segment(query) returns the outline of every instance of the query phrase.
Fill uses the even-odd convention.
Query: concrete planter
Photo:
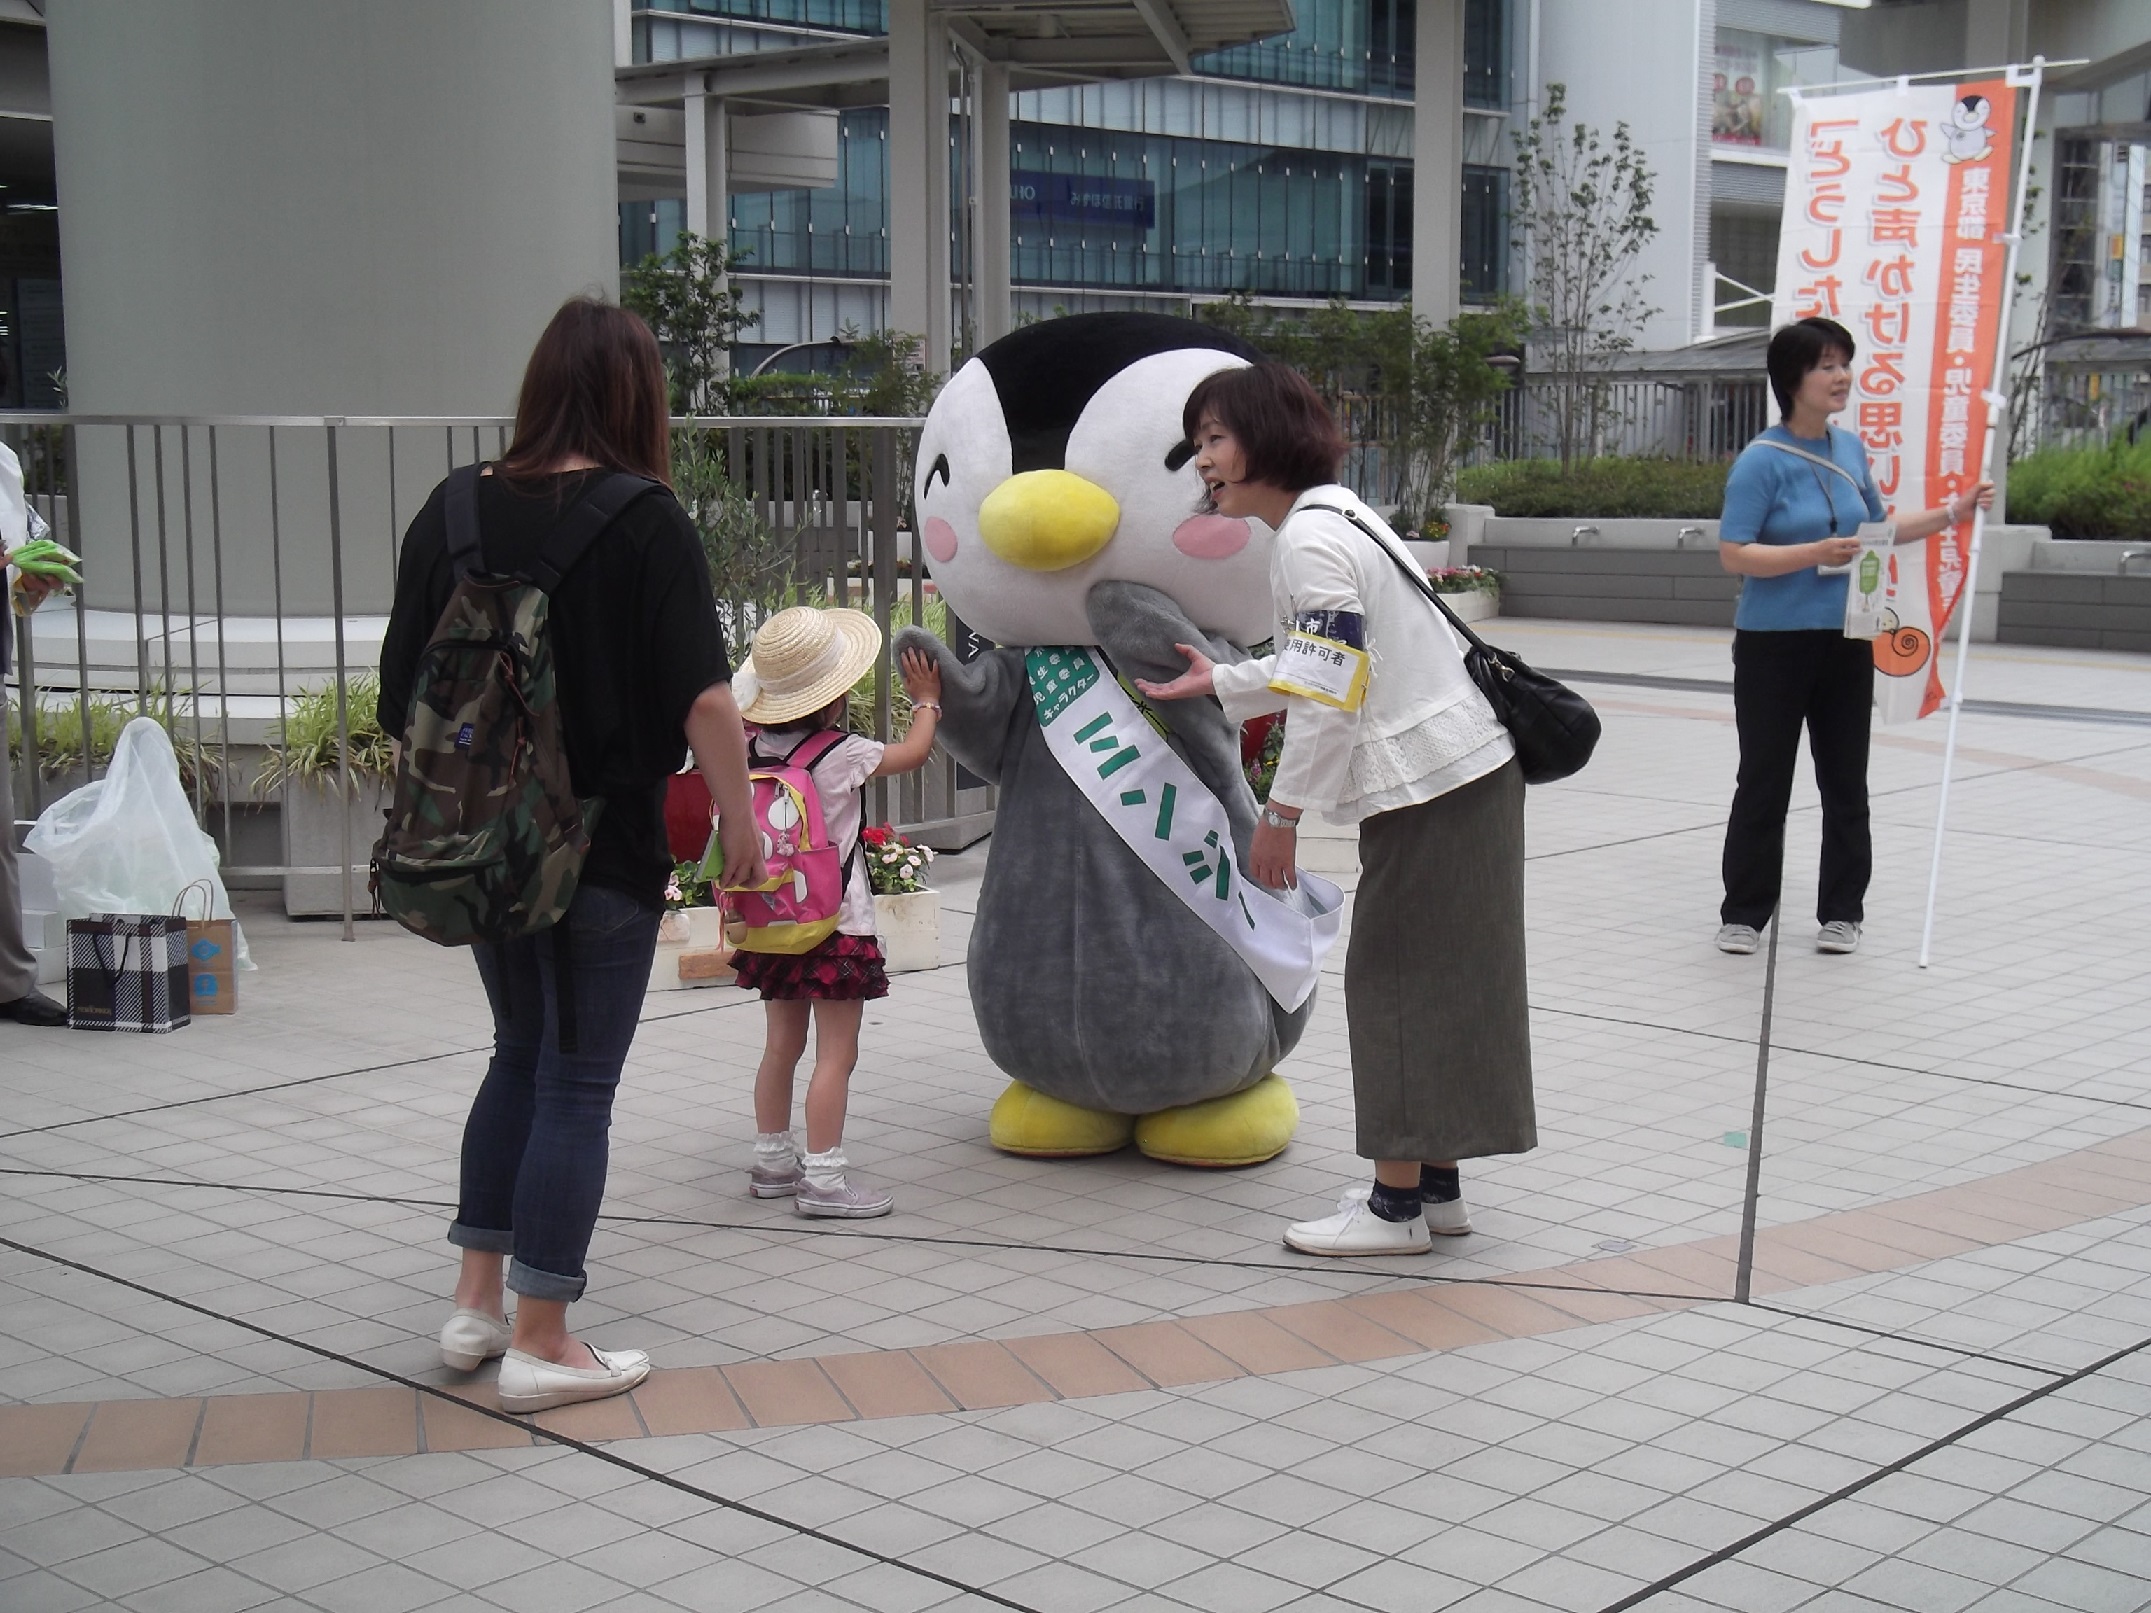
[[[916,892],[875,896],[876,926],[887,969],[890,974],[936,968],[940,964],[940,937],[938,892],[930,889]]]
[[[1442,601],[1460,620],[1469,623],[1489,619],[1499,614],[1499,593],[1475,589],[1468,591],[1441,594]]]
[[[662,918],[648,987],[648,991],[672,991],[732,983],[733,973],[725,939],[723,910],[715,907],[698,907],[669,912]]]
[[[338,864],[342,855],[342,799],[333,783],[293,782],[285,796],[282,823],[285,910],[289,916],[323,916],[343,913],[343,884]],[[391,781],[361,776],[354,778],[351,810],[352,906],[354,913],[369,912],[368,859],[382,831],[392,792]]]
[[[1423,569],[1429,572],[1446,568],[1451,564],[1451,540],[1428,541],[1407,539],[1404,544],[1407,550]]]

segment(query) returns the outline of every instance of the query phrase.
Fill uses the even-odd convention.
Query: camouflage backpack
[[[372,855],[372,885],[379,905],[409,930],[444,946],[507,940],[555,925],[573,900],[600,801],[580,802],[573,792],[556,695],[548,597],[601,532],[631,502],[659,484],[624,472],[607,475],[569,508],[525,576],[485,573],[476,516],[477,465],[452,471],[444,492],[447,541],[457,583],[419,662],[386,828]]]

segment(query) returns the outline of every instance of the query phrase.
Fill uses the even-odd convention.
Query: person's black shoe
[[[13,1002],[0,1003],[0,1019],[11,1019],[21,1024],[45,1027],[61,1027],[67,1024],[67,1012],[64,1006],[33,989]]]

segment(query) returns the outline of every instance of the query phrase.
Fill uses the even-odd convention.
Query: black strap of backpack
[[[483,467],[475,463],[452,470],[446,482],[444,511],[448,554],[456,581],[482,569],[482,550],[476,512],[476,486]]]
[[[602,479],[586,491],[547,536],[535,560],[525,570],[527,580],[548,594],[552,594],[592,543],[631,502],[661,485],[653,480],[623,472],[599,472]],[[444,506],[448,552],[457,580],[483,569],[482,547],[476,511],[476,487],[484,467],[476,464],[455,469],[447,480]]]
[[[1489,648],[1448,606],[1423,572],[1398,551],[1382,540],[1379,534],[1350,510],[1329,504],[1307,504],[1299,507],[1304,510],[1321,510],[1340,515],[1357,528],[1394,562],[1416,589],[1436,606],[1451,628],[1471,646],[1485,652]]]

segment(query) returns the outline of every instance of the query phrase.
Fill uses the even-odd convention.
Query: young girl
[[[766,1043],[755,1086],[757,1138],[749,1191],[756,1197],[793,1196],[796,1214],[813,1217],[867,1218],[889,1214],[894,1197],[885,1190],[846,1182],[842,1135],[865,1001],[888,994],[867,869],[858,853],[862,832],[862,787],[868,779],[918,771],[930,756],[939,715],[940,674],[932,660],[907,650],[899,670],[915,715],[904,740],[887,745],[849,733],[810,766],[828,830],[846,860],[846,887],[837,931],[809,952],[796,955],[744,952],[737,954],[738,985],[759,990],[766,1004]],[[755,634],[752,654],[732,680],[744,720],[761,730],[752,738],[750,764],[786,759],[813,734],[843,725],[851,687],[880,660],[882,639],[873,618],[851,609],[800,607],[778,611]],[[791,1128],[795,1070],[806,1048],[811,1017],[817,1049],[805,1103],[806,1146],[803,1158]]]

